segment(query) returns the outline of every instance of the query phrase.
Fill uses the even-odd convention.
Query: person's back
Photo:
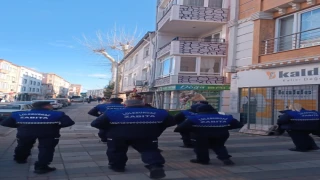
[[[48,102],[37,102],[32,104],[34,108],[30,111],[23,111],[13,112],[10,117],[3,121],[1,125],[6,127],[17,128],[17,138],[18,145],[15,150],[14,160],[18,163],[22,164],[27,162],[27,159],[30,154],[32,147],[38,138],[39,144],[39,151],[38,160],[35,164],[35,173],[41,174],[50,172],[56,169],[48,166],[52,161],[54,153],[55,146],[58,144],[60,135],[60,129],[66,127],[72,126],[75,122],[70,119],[70,117],[61,112],[55,111],[51,111],[52,105]]]

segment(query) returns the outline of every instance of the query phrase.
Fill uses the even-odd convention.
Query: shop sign
[[[238,87],[255,87],[278,86],[292,85],[311,84],[320,84],[320,67],[319,63],[315,64],[309,64],[297,66],[293,66],[278,68],[268,69],[264,70],[260,69],[241,72],[238,73]]]
[[[171,86],[159,87],[159,91],[172,91],[176,90],[180,91],[187,90],[208,90],[217,91],[226,90],[230,90],[230,86],[228,85],[175,85]]]

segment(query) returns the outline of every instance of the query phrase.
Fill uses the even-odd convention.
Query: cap
[[[41,108],[45,106],[51,105],[50,102],[51,101],[37,101],[39,102],[35,102],[31,105],[35,108]]]
[[[197,108],[197,112],[200,112],[198,113],[203,112],[215,112],[216,110],[210,105],[201,105]]]
[[[117,102],[123,102],[123,99],[121,98],[111,98],[110,101]]]

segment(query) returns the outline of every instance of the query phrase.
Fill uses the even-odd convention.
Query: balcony
[[[157,29],[162,32],[179,33],[184,32],[185,34],[200,35],[210,31],[215,28],[227,23],[228,19],[228,10],[220,7],[204,7],[180,5],[177,2],[177,0],[172,0],[168,5],[163,11],[159,13],[157,23]]]
[[[163,56],[168,54],[171,55],[187,55],[208,56],[225,56],[227,53],[227,44],[224,39],[205,39],[193,38],[177,37],[172,41],[159,49],[157,53],[157,58],[159,58]]]
[[[312,29],[305,31],[284,36],[278,37],[279,38],[270,39],[262,41],[261,48],[261,55],[276,53],[286,51],[297,49],[306,48],[320,45],[320,28],[314,28],[316,29]]]
[[[155,87],[170,85],[181,84],[205,85],[223,85],[225,82],[225,77],[221,76],[217,76],[213,75],[212,76],[196,75],[169,75],[171,76],[162,77],[155,80]]]
[[[320,28],[316,28],[305,31],[288,35],[262,41],[261,47],[260,58],[259,63],[266,63],[273,62],[285,59],[296,59],[304,56],[309,57],[319,54],[320,48]]]

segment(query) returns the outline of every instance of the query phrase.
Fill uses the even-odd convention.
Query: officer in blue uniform
[[[1,125],[6,127],[17,128],[17,140],[18,144],[15,150],[14,159],[17,163],[22,164],[27,163],[27,159],[31,152],[33,146],[38,138],[39,144],[39,151],[38,160],[35,164],[35,173],[42,174],[50,172],[57,169],[52,167],[47,166],[52,162],[56,145],[58,144],[60,135],[60,129],[62,128],[71,126],[75,124],[73,120],[62,112],[56,111],[52,111],[53,108],[50,102],[37,102],[33,104],[33,109],[30,111],[23,111],[13,112],[10,117],[3,121]]]
[[[295,104],[292,109],[293,110],[289,110],[283,111],[283,115],[280,116],[278,120],[278,124],[280,129],[285,130],[287,131],[296,147],[295,148],[291,148],[288,150],[295,151],[304,152],[312,150],[318,150],[319,148],[316,144],[314,140],[310,135],[310,133],[320,130],[320,116],[319,112],[315,111],[306,110],[302,108],[301,109],[301,105]]]
[[[108,143],[107,142],[108,147],[107,154],[109,161],[109,168],[117,172],[122,172],[125,170],[125,166],[128,159],[126,154],[129,146],[131,146],[141,154],[142,161],[147,164],[146,168],[148,168],[150,172],[150,177],[154,179],[166,177],[163,168],[165,161],[158,148],[158,143],[157,139],[166,128],[175,125],[173,118],[169,115],[167,111],[153,108],[146,108],[142,100],[138,99],[126,100],[126,108],[118,110],[111,111],[106,114],[104,114],[91,123],[91,126],[100,129],[107,129]]]
[[[111,98],[109,103],[100,104],[96,106],[88,112],[88,114],[93,116],[98,117],[102,114],[105,113],[110,110],[120,109],[124,108],[124,105],[120,104],[123,102],[123,99],[119,98]],[[100,128],[98,135],[102,142],[106,143],[107,142],[106,131],[101,129]]]
[[[232,129],[241,128],[242,124],[230,115],[221,115],[210,105],[202,105],[197,108],[198,115],[193,116],[189,116],[187,120],[176,127],[175,132],[192,132],[194,137],[196,141],[194,150],[198,158],[189,161],[193,163],[205,164],[209,164],[210,159],[208,149],[213,149],[216,154],[218,159],[222,161],[226,165],[233,165],[234,163],[230,160],[230,156],[225,146],[225,143],[229,137],[229,132],[228,130]]]
[[[208,104],[208,102],[206,101],[201,101],[191,106],[191,109],[183,110],[181,111],[173,117],[178,125],[185,121],[189,116],[195,116],[197,114],[196,111],[197,107],[204,104]],[[189,148],[192,148],[193,146],[191,138],[191,134],[188,132],[180,132],[181,138],[182,136],[183,143],[184,145],[179,147]]]

